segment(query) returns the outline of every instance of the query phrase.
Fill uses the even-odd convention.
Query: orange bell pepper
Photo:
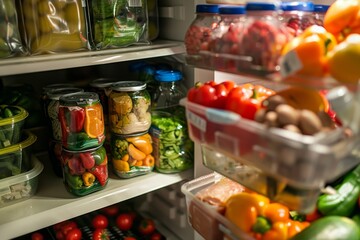
[[[283,76],[287,76],[295,74],[319,77],[325,76],[328,72],[326,66],[326,59],[327,53],[335,47],[337,42],[335,38],[331,33],[327,32],[325,28],[317,25],[313,25],[309,27],[300,35],[291,40],[284,48],[283,52],[283,56],[280,64],[281,68],[281,72]]]
[[[349,34],[354,33],[360,33],[360,0],[336,0],[329,8],[326,13],[324,17],[324,25],[325,29],[335,35],[338,41],[343,41]]]
[[[231,196],[227,201],[226,206],[225,217],[238,226],[241,230],[255,238],[261,240],[284,240],[288,238],[288,223],[290,220],[289,209],[284,205],[277,203],[271,203],[268,198],[256,193],[242,192]]]

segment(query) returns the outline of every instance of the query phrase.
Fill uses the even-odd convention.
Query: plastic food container
[[[308,188],[301,188],[289,185],[286,179],[277,178],[273,176],[264,173],[259,169],[252,166],[245,165],[232,158],[213,150],[206,146],[202,146],[203,163],[206,167],[215,171],[231,179],[252,190],[268,197],[272,200],[284,204],[293,210],[295,210],[301,213],[308,213],[312,212],[316,205],[319,196],[321,192],[320,187]]]
[[[31,158],[31,163],[32,168],[28,171],[22,173],[15,176],[8,177],[0,180],[0,207],[5,207],[9,205],[17,203],[28,199],[32,197],[36,192],[38,187],[39,177],[44,167],[42,163],[33,155]]]
[[[58,116],[59,108],[59,101],[60,97],[66,94],[81,92],[84,92],[84,90],[80,88],[70,87],[64,87],[62,88],[55,88],[47,92],[46,95],[44,103],[45,115],[48,120],[48,123],[52,132],[51,131],[52,138],[56,141],[61,141],[62,137],[61,128]]]
[[[83,196],[102,189],[105,188],[108,181],[108,161],[106,151],[103,146],[102,146],[84,151],[70,151],[62,148],[62,154],[61,152],[62,160],[63,178],[66,189],[71,193],[78,196]]]
[[[219,181],[221,176],[215,173],[213,173],[190,181],[182,185],[181,188],[182,193],[185,195],[186,200],[188,220],[190,224],[204,239],[211,240],[216,240],[228,238],[234,240],[238,239],[247,240],[255,240],[242,231],[235,225],[228,220],[221,214],[217,210],[217,209],[209,204],[204,202],[197,198],[196,194],[202,190],[207,188]]]
[[[77,93],[66,94],[60,97],[59,102],[59,112],[58,116],[61,128],[62,142],[63,147],[69,150],[75,151],[79,151],[101,146],[105,140],[105,129],[103,111],[102,105],[101,105],[98,94],[91,92],[81,92]]]
[[[85,2],[81,0],[67,1],[35,0],[25,0],[21,2],[21,9],[23,14],[24,28],[24,41],[31,54],[70,52],[89,49],[88,37],[88,33],[86,25],[85,8]]]
[[[239,53],[241,46],[240,44],[243,30],[244,30],[245,12],[245,7],[243,6],[223,5],[219,7],[219,15],[221,16],[221,20],[213,31],[212,35],[212,39],[209,45],[210,56],[204,57],[212,60],[209,65],[214,67],[215,69],[228,71],[229,72],[236,72],[236,67],[235,62],[238,60],[242,61]],[[206,51],[201,53],[206,54]]]
[[[149,132],[153,140],[153,144],[156,170],[163,173],[174,173],[183,171],[193,167],[194,156],[193,155],[193,144],[188,135],[187,124],[186,122],[179,113],[171,113],[158,110],[152,112],[152,124]],[[182,106],[178,106],[179,110]]]
[[[234,159],[238,162],[261,169],[266,174],[280,180],[285,181],[290,185],[300,188],[312,189],[321,187],[326,182],[334,180],[342,174],[349,170],[360,162],[360,158],[356,154],[356,148],[358,145],[359,137],[355,136],[346,138],[344,137],[346,130],[342,128],[338,128],[329,132],[324,132],[311,136],[298,134],[279,128],[268,128],[264,125],[251,120],[243,119],[239,115],[229,111],[207,108],[197,104],[189,102],[185,99],[181,99],[181,103],[186,106],[186,111],[190,138],[194,141],[207,146],[214,150]]]
[[[19,142],[21,137],[21,133],[24,126],[25,120],[28,116],[28,112],[23,108],[18,106],[2,105],[0,107],[0,149],[8,147]]]
[[[146,174],[152,171],[154,167],[155,161],[153,154],[152,140],[150,135],[146,132],[134,134],[124,135],[111,134],[111,154],[113,167],[116,174],[118,176],[121,178],[128,178],[135,177],[141,175]]]
[[[148,131],[150,127],[151,123],[151,99],[150,95],[146,89],[146,85],[144,82],[136,81],[122,81],[112,85],[112,91],[109,96],[109,125],[112,133],[121,134],[130,134]]]
[[[282,2],[281,5],[282,14],[280,15],[282,23],[288,28],[288,31],[291,35],[296,36],[300,35],[306,28],[314,24],[314,18],[313,14],[314,10],[314,6],[313,2],[307,1],[300,1],[302,2],[295,1],[290,2]]]
[[[24,54],[26,53],[24,46],[22,45],[20,33],[18,26],[19,21],[19,15],[16,8],[15,0],[0,0],[0,24],[1,28],[0,39],[0,59],[13,56]]]
[[[217,25],[220,20],[220,16],[218,13],[218,5],[212,4],[197,4],[196,7],[196,16],[190,25],[185,35],[185,41],[184,39],[187,54],[186,58],[187,64],[192,64],[198,66],[206,66],[203,58],[200,54],[200,51],[208,51],[209,44],[211,40],[212,32]]]
[[[1,179],[13,176],[29,170],[31,166],[31,158],[32,150],[31,148],[37,139],[37,137],[29,131],[23,131],[21,141],[17,144],[12,145],[5,148],[0,149],[0,179]]]
[[[146,43],[145,35],[147,28],[147,0],[139,0],[137,1],[89,1],[90,7],[89,7],[91,18],[94,43],[96,49],[102,49],[128,46],[132,44],[141,42]]]
[[[246,5],[246,12],[247,16],[245,21],[245,25],[240,44],[240,49],[239,54],[244,60],[238,62],[237,67],[238,71],[250,72],[254,70],[257,74],[262,73],[272,73],[280,70],[279,61],[283,47],[289,40],[290,35],[287,31],[286,27],[280,22],[278,12],[279,9],[278,4],[269,2],[248,2]]]

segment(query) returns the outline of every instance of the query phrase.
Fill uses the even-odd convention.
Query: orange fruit
[[[89,137],[93,138],[97,138],[103,135],[104,133],[104,123],[102,106],[99,104],[89,106],[85,107],[85,112],[86,116],[84,125],[85,131]]]

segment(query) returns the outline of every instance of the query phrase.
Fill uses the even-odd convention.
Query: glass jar
[[[214,4],[197,4],[196,7],[196,16],[190,25],[185,35],[185,44],[187,56],[186,55],[186,60],[188,64],[198,65],[199,66],[204,65],[203,61],[202,63],[203,58],[200,54],[200,51],[208,51],[209,43],[211,39],[211,35],[213,30],[217,25],[220,20],[220,17],[218,13],[218,5]]]
[[[151,115],[150,111],[151,101],[150,96],[146,88],[146,84],[142,82],[138,81],[122,81],[112,85],[112,91],[109,96],[109,120],[110,132],[118,134],[129,134],[148,131],[151,124]]]
[[[278,6],[276,3],[264,2],[250,2],[246,4],[246,9],[247,17],[244,24],[244,29],[241,40],[239,53],[244,60],[239,62],[237,65],[238,71],[254,71],[257,73],[271,73],[280,70],[279,59],[284,45],[289,41],[290,35],[279,19],[278,10]]]
[[[62,149],[61,157],[62,161],[63,181],[67,190],[71,193],[78,196],[83,196],[102,189],[105,188],[108,181],[108,161],[106,151],[104,147],[101,145],[95,148],[82,151],[71,151],[64,149]]]
[[[211,60],[210,66],[212,66],[219,70],[225,70],[230,72],[234,71],[235,65],[235,57],[237,57],[239,52],[240,45],[241,34],[243,30],[245,17],[245,6],[239,6],[226,5],[222,6],[219,6],[219,14],[221,17],[221,19],[217,26],[213,31],[212,35],[212,39],[209,45],[209,51],[217,54],[210,54]],[[228,54],[232,55],[230,58]]]
[[[293,1],[289,2],[282,2],[281,7],[282,13],[280,17],[282,22],[288,29],[288,31],[291,35],[296,36],[300,35],[307,27],[313,25],[314,21],[313,22],[314,17],[313,16],[314,6],[313,2],[307,1]]]
[[[327,11],[330,6],[328,5],[315,4],[314,7],[313,18],[314,16],[314,24],[321,26],[323,26],[324,17]]]
[[[156,170],[160,172],[167,173],[179,172],[187,169],[193,166],[193,142],[189,139],[185,112],[185,108],[179,105],[179,101],[186,96],[186,89],[182,83],[183,76],[180,71],[172,70],[158,70],[155,75],[155,79],[159,82],[159,87],[156,92],[155,101],[152,107],[152,123],[149,132],[152,137],[153,143]]]
[[[60,97],[59,110],[58,116],[60,123],[62,135],[62,146],[68,150],[79,151],[97,147],[103,144],[105,138],[103,110],[98,94],[91,92],[83,92],[79,93],[67,94]]]
[[[112,162],[115,174],[121,178],[129,178],[145,174],[150,172],[153,170],[155,161],[153,155],[152,139],[148,132],[142,132],[142,133],[122,135],[114,134],[111,135],[111,150]]]
[[[62,139],[62,134],[60,124],[58,117],[59,107],[60,102],[59,101],[60,97],[67,94],[84,92],[84,90],[80,88],[68,87],[64,88],[56,88],[52,90],[50,90],[46,93],[45,104],[45,114],[48,120],[48,123],[50,127],[52,136],[52,139],[56,141],[61,141]]]
[[[188,135],[187,124],[182,115],[179,117],[168,112],[158,110],[152,111],[152,124],[149,132],[152,138],[153,144],[153,155],[155,159],[155,168],[158,172],[165,173],[174,173],[183,171],[193,167],[194,159],[194,145]]]

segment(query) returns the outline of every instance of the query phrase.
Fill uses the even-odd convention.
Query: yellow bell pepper
[[[334,48],[337,43],[336,39],[331,33],[327,32],[325,28],[317,25],[313,25],[309,27],[300,35],[291,40],[288,44],[285,45],[283,52],[283,56],[281,62],[281,72],[283,76],[287,76],[295,74],[319,77],[325,76],[328,72],[326,66],[326,56],[328,52]]]
[[[96,179],[94,175],[92,173],[88,172],[84,172],[82,175],[82,179],[85,186],[88,187],[92,186],[94,183]]]
[[[360,65],[359,67],[360,59],[360,34],[350,34],[344,41],[339,44],[329,53],[328,62],[328,68],[331,76],[332,76],[337,80],[344,83],[357,84],[360,79]]]
[[[253,237],[260,240],[284,240],[288,238],[288,223],[290,219],[289,209],[284,205],[277,203],[271,203],[268,198],[256,193],[241,192],[230,197],[226,202],[226,206],[225,217],[231,221],[243,231],[249,234]]]

